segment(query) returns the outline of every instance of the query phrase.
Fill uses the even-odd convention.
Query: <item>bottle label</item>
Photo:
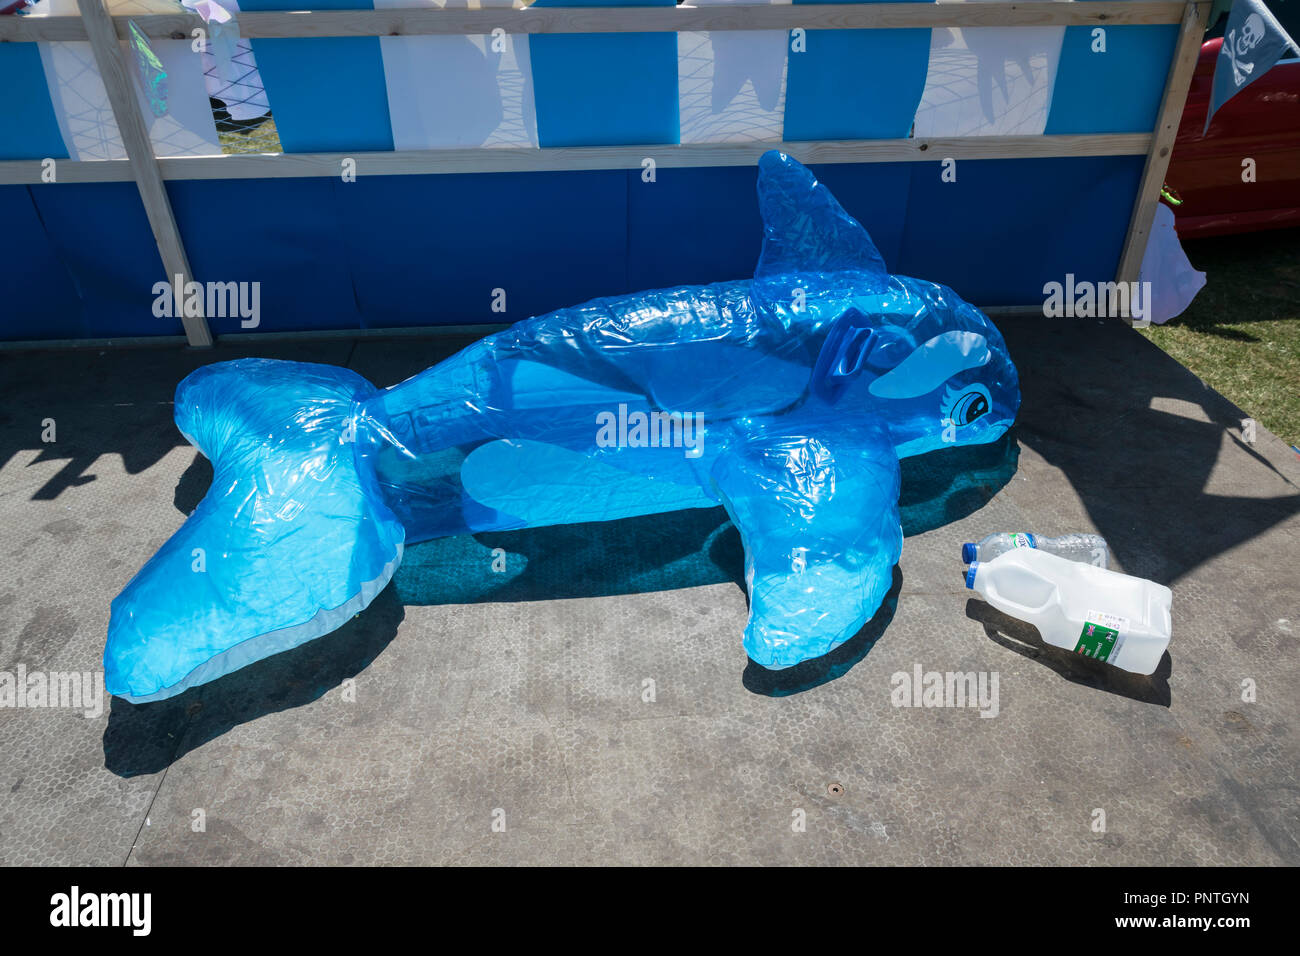
[[[1036,543],[1033,535],[1026,533],[1011,533],[1011,538],[1012,548],[1019,548],[1023,547],[1036,548]]]
[[[1130,622],[1127,618],[1121,616],[1095,610],[1089,610],[1074,652],[1105,662],[1112,660],[1117,656]]]

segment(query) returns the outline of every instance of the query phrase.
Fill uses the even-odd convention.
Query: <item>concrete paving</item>
[[[739,641],[746,617],[739,538],[721,510],[440,541],[411,547],[393,585],[343,630],[167,702],[137,707],[112,699],[92,718],[70,708],[0,708],[0,864],[743,863],[778,864],[1300,864],[1300,699],[1300,457],[1262,428],[1243,441],[1242,412],[1134,332],[1114,322],[1001,319],[1023,379],[1024,404],[1014,436],[994,447],[946,452],[906,463],[902,509],[908,537],[887,605],[859,636],[829,657],[775,677],[747,663]],[[98,671],[111,599],[205,493],[212,471],[171,424],[175,383],[199,364],[253,354],[347,365],[385,386],[416,372],[464,342],[402,339],[222,347],[207,353],[164,349],[0,354],[0,671]],[[1096,531],[1107,537],[1119,568],[1172,586],[1175,636],[1155,677],[1142,679],[1044,646],[1034,630],[996,613],[963,587],[959,545],[995,530]],[[892,675],[917,669],[997,676],[997,709],[894,707]],[[508,574],[488,571],[493,548],[505,549]]]

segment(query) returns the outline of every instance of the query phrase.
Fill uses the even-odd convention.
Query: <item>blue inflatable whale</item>
[[[723,504],[741,533],[751,607],[743,648],[761,666],[780,669],[826,653],[857,633],[882,602],[901,551],[898,459],[949,446],[996,441],[1013,422],[1019,403],[1018,378],[1000,333],[984,315],[943,286],[891,274],[865,231],[803,165],[772,151],[759,162],[758,195],[764,226],[763,250],[753,279],[599,299],[520,322],[385,391],[343,368],[251,358],[205,366],[179,383],[175,404],[176,425],[214,464],[212,487],[193,514],[113,602],[104,660],[109,691],[137,703],[162,699],[329,632],[366,607],[389,582],[407,543],[456,534],[611,519]]]

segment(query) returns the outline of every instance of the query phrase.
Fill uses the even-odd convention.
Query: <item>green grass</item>
[[[1194,267],[1207,273],[1207,284],[1184,313],[1163,326],[1150,326],[1141,333],[1289,444],[1300,445],[1300,230],[1292,229],[1188,241],[1183,245]]]
[[[226,124],[218,123],[218,133],[223,153],[229,154],[269,152],[278,154],[282,149],[273,117],[266,119],[263,123],[248,131],[229,129]]]

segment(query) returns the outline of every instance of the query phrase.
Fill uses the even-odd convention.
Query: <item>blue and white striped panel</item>
[[[394,148],[388,105],[389,100],[379,36],[359,37],[293,38],[260,38],[250,41],[285,152],[388,151]],[[240,0],[243,11],[296,10],[306,5],[316,10],[372,9],[371,0]]]
[[[679,143],[677,36],[670,32],[647,33],[534,35],[529,42],[534,87],[539,143],[543,147],[655,144]],[[536,0],[535,7],[591,7],[672,6],[674,0]]]
[[[89,42],[39,42],[47,89],[69,158],[80,160],[122,159],[127,156]],[[167,73],[166,113],[155,117],[139,84],[133,84],[157,156],[213,155],[221,151],[205,88],[200,55],[192,50],[190,40],[150,40],[150,44]],[[114,15],[176,12],[177,5],[166,0],[109,0],[109,11]],[[78,16],[76,0],[42,0],[31,9],[34,16]]]
[[[68,154],[45,80],[40,49],[37,43],[0,43],[0,89],[7,91],[0,105],[0,160],[26,160],[52,158],[67,158]]]
[[[784,137],[788,140],[907,138],[925,82],[930,31],[925,29],[853,30],[806,30],[801,52],[795,51],[793,30],[790,44]],[[839,0],[796,0],[796,5],[833,3]]]
[[[1066,28],[1062,57],[1046,131],[1050,134],[1150,132],[1154,127],[1177,40],[1179,27],[1175,24],[1154,25],[1126,25],[1102,27],[1076,26]]]

